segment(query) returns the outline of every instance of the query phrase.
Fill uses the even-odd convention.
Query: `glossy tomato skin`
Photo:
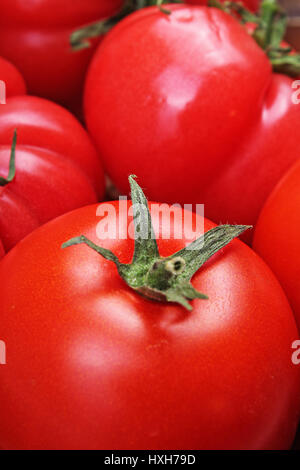
[[[37,215],[35,215],[29,203],[23,198],[13,193],[8,186],[6,187],[0,187],[0,206],[1,210],[0,229],[0,235],[1,243],[7,253],[8,251],[27,235],[34,230],[40,225]]]
[[[85,112],[87,124],[103,158],[107,171],[122,193],[128,190],[127,175],[133,172],[142,178],[150,198],[175,203],[205,203],[206,216],[217,222],[254,224],[265,200],[281,176],[298,157],[298,123],[300,119],[300,108],[292,103],[292,80],[286,76],[272,74],[270,64],[265,54],[239,24],[229,15],[213,8],[171,5],[172,14],[167,15],[152,7],[129,16],[107,35],[95,55],[88,73],[85,94]]]
[[[92,47],[75,53],[71,50],[69,39],[71,32],[85,25],[114,14],[122,5],[122,0],[87,0],[83,1],[65,0],[29,0],[25,2],[21,0],[1,0],[0,32],[0,55],[12,61],[19,68],[26,80],[30,94],[37,95],[48,98],[66,105],[71,105],[79,99],[86,70],[96,45],[99,41],[95,41]]]
[[[0,58],[0,80],[5,83],[5,92],[6,98],[11,96],[18,95],[22,95],[26,94],[26,87],[25,82],[21,74],[13,64],[1,57]]]
[[[269,265],[283,286],[293,310],[300,329],[300,295],[299,290],[300,268],[299,253],[300,255],[300,240],[299,236],[300,226],[300,161],[298,161],[283,178],[274,190],[268,199],[260,215],[255,232],[254,243],[254,248],[264,259]]]
[[[8,98],[6,105],[0,106],[0,175],[7,178],[13,132],[17,128],[16,173],[14,180],[4,187],[0,188],[0,209],[1,213],[0,228],[0,237],[7,252],[22,238],[38,226],[64,213],[74,209],[97,201],[98,197],[102,198],[104,191],[104,175],[96,152],[86,132],[73,116],[60,106],[40,98],[24,96]]]
[[[95,229],[100,219],[96,216],[97,206],[90,206],[63,216],[38,229],[20,243],[0,262],[0,281],[3,293],[0,298],[1,324],[1,338],[6,342],[8,362],[1,370],[0,407],[1,420],[0,447],[6,449],[241,449],[282,449],[291,446],[296,428],[299,410],[300,369],[291,362],[291,344],[298,336],[295,320],[281,288],[271,272],[256,254],[237,240],[211,260],[193,279],[194,286],[209,295],[209,301],[194,301],[191,314],[174,304],[161,304],[146,300],[127,287],[118,274],[116,268],[84,245],[61,250],[60,245],[70,238],[83,233],[100,245]],[[122,262],[130,262],[133,251],[133,240],[102,240],[101,245],[114,251]],[[186,240],[158,239],[161,255],[167,256],[186,245]],[[132,223],[118,203],[112,203],[117,218]],[[214,225],[205,220],[205,231]],[[159,221],[155,215],[154,226]]]

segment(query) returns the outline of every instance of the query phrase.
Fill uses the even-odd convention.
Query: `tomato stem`
[[[124,4],[122,9],[118,13],[112,17],[92,23],[79,29],[70,34],[70,44],[73,51],[77,51],[91,47],[90,39],[100,36],[108,32],[118,23],[124,18],[134,12],[149,6],[156,6],[165,14],[171,14],[170,10],[163,7],[163,4],[169,3],[169,4],[173,3],[177,4],[183,2],[179,0],[127,0]]]
[[[7,178],[0,176],[0,186],[5,186],[11,182],[12,182],[15,177],[16,170],[15,163],[15,155],[17,139],[17,132],[15,129],[12,142],[10,159],[9,166],[9,170]]]
[[[120,275],[127,284],[139,294],[149,299],[164,302],[174,302],[180,304],[188,310],[193,310],[188,300],[199,299],[207,299],[206,295],[198,291],[192,286],[191,281],[193,276],[207,260],[250,227],[242,225],[221,225],[209,231],[178,252],[166,258],[160,256],[147,200],[141,188],[136,181],[133,174],[129,178],[133,208],[133,214],[135,234],[135,244],[133,258],[131,264],[122,264],[111,251],[97,245],[83,235],[73,238],[62,245],[62,249],[76,245],[84,244],[95,251],[107,260],[114,262]]]
[[[248,23],[256,25],[251,35],[257,43],[266,53],[272,65],[274,71],[294,77],[300,76],[300,54],[292,53],[291,47],[280,47],[285,34],[287,25],[287,16],[282,7],[278,4],[277,0],[263,0],[261,4],[260,10],[258,14],[253,13],[244,7],[242,3],[231,1],[220,2],[219,0],[208,0],[208,6],[220,9],[225,12],[235,17],[235,19],[243,24]],[[169,14],[172,12],[162,6],[165,4],[182,4],[183,0],[127,0],[119,13],[113,17],[93,23],[73,32],[70,37],[70,43],[73,50],[79,50],[90,47],[90,39],[106,33],[124,18],[136,11],[149,6],[157,6],[164,14]]]
[[[282,42],[285,36],[287,25],[287,15],[284,9],[279,5],[277,0],[263,0],[261,4],[259,12],[255,14],[251,12],[241,4],[231,1],[226,1],[222,4],[217,0],[209,0],[209,5],[220,9],[230,14],[243,24],[248,23],[252,23],[255,27],[251,34],[253,38],[257,43],[266,53],[270,61],[275,72],[282,73],[294,77],[298,77],[300,73],[300,54],[292,52],[292,47],[282,47]]]

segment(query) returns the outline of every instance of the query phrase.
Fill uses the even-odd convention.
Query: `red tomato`
[[[102,156],[109,175],[122,192],[128,191],[127,175],[134,172],[141,177],[151,199],[183,203],[205,203],[206,215],[217,222],[254,224],[265,200],[282,175],[298,157],[300,108],[292,103],[292,79],[282,75],[273,74],[267,57],[255,42],[231,16],[214,8],[168,5],[173,14],[167,16],[155,7],[136,12],[117,25],[106,37],[95,54],[87,78],[85,96],[85,111],[87,124]]]
[[[15,66],[6,60],[0,57],[0,80],[5,83],[5,98],[16,95],[22,95],[26,94],[26,86],[24,80],[22,76]]]
[[[5,252],[4,253],[4,248],[2,243],[0,239],[0,259],[4,256]]]
[[[293,443],[299,410],[300,369],[291,362],[291,343],[299,337],[295,320],[281,288],[272,273],[256,254],[240,241],[235,241],[219,253],[194,276],[193,285],[209,295],[209,300],[193,300],[193,311],[189,313],[180,306],[146,300],[127,286],[119,276],[116,267],[84,245],[61,250],[61,243],[82,233],[97,243],[96,226],[100,219],[96,216],[97,206],[93,205],[65,215],[36,230],[5,257],[0,264],[0,284],[1,338],[7,345],[7,365],[1,369],[0,408],[0,447],[6,449],[286,449]],[[133,250],[133,240],[102,240],[101,245],[117,254],[121,262],[130,262]],[[186,240],[158,239],[161,256],[169,256],[186,245]],[[109,206],[116,210],[117,224],[122,220],[132,225],[132,218],[116,202]],[[205,219],[205,231],[214,225]],[[171,236],[178,227],[171,224]],[[182,209],[177,208],[178,215],[182,216]],[[197,220],[194,214],[191,224]]]
[[[19,68],[26,80],[30,94],[43,96],[69,105],[79,98],[87,66],[94,51],[94,46],[76,53],[72,52],[69,43],[69,38],[72,31],[102,18],[110,16],[122,6],[122,0],[63,0],[29,0],[25,2],[18,0],[1,0],[0,31],[0,54],[14,63]]]
[[[300,228],[300,160],[283,178],[268,199],[262,211],[257,224],[254,240],[254,249],[262,256],[272,269],[284,288],[295,314],[300,328],[300,292],[299,288],[300,270],[300,262],[299,258],[300,250],[300,237],[299,239]]]
[[[18,133],[16,159],[16,174],[14,180],[5,186],[0,188],[0,236],[6,251],[13,247],[17,242],[40,224],[71,210],[97,201],[96,190],[101,198],[104,192],[104,178],[97,154],[86,132],[72,115],[66,110],[55,104],[39,98],[21,96],[8,99],[6,105],[0,106],[0,175],[7,178],[12,136],[15,128]]]

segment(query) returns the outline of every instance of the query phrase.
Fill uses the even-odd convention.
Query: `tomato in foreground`
[[[125,18],[108,34],[99,47],[89,69],[85,92],[85,112],[88,128],[96,143],[110,177],[122,193],[128,192],[127,177],[132,171],[141,177],[151,199],[175,203],[204,203],[207,217],[217,222],[254,224],[266,199],[283,174],[298,159],[300,108],[292,103],[292,79],[284,75],[272,73],[271,65],[265,53],[234,18],[220,10],[213,8],[177,5],[166,5],[172,14],[164,14],[156,7],[141,10]]]
[[[86,0],[82,1],[66,0],[26,0],[25,2],[17,0],[1,0],[0,31],[0,55],[10,60],[18,67],[25,78],[30,94],[42,96],[67,105],[73,105],[80,97],[86,70],[96,45],[99,41],[95,42],[92,47],[75,53],[70,49],[69,38],[72,31],[82,26],[113,14],[122,6],[122,0]]]
[[[295,320],[281,288],[270,270],[254,252],[240,241],[235,241],[215,255],[193,278],[193,286],[208,295],[208,300],[193,300],[191,312],[176,304],[147,300],[126,285],[119,275],[116,266],[85,246],[72,246],[62,250],[61,245],[72,237],[83,234],[97,244],[112,251],[122,263],[129,263],[133,253],[133,240],[119,237],[98,241],[96,229],[101,211],[109,214],[107,220],[123,224],[127,230],[132,218],[118,201],[82,208],[61,217],[41,227],[16,246],[0,263],[0,284],[1,338],[7,345],[7,365],[1,368],[0,407],[0,447],[6,449],[283,449],[291,447],[296,429],[299,413],[300,369],[291,362],[292,342],[299,337]],[[188,245],[186,239],[172,239],[180,217],[185,216],[190,224],[199,222],[198,217],[177,207],[169,239],[157,238],[160,256],[169,256]],[[152,214],[154,226],[163,228],[157,212]],[[215,226],[205,219],[205,232]],[[169,208],[165,204],[162,214],[169,215]]]
[[[300,273],[300,239],[299,235],[300,231],[300,160],[283,178],[274,190],[268,199],[262,211],[257,224],[254,240],[254,248],[269,265],[283,286],[292,307],[300,329],[300,291],[299,287]]]
[[[21,239],[41,224],[71,210],[96,202],[104,193],[104,176],[97,153],[87,133],[70,113],[58,105],[40,98],[24,96],[8,97],[6,105],[0,105],[0,236],[6,252],[10,249]],[[17,140],[15,160],[15,173],[10,179],[9,174],[9,164],[11,156],[11,147],[14,130],[17,130]]]

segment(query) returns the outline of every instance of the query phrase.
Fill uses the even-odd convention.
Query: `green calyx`
[[[263,0],[258,14],[253,13],[244,7],[242,3],[231,1],[220,2],[219,0],[208,0],[208,6],[220,9],[225,12],[233,16],[241,23],[252,23],[255,29],[251,34],[254,39],[257,43],[266,53],[272,65],[274,71],[288,75],[292,77],[296,77],[300,75],[300,54],[293,52],[291,47],[282,47],[282,42],[285,35],[287,24],[287,16],[283,8],[279,5],[277,0]],[[183,0],[127,0],[120,12],[113,17],[96,22],[73,32],[70,37],[70,43],[73,50],[79,50],[90,47],[90,39],[106,33],[125,17],[136,11],[149,6],[158,6],[163,13],[170,15],[171,11],[164,7],[165,4],[179,4],[184,3]]]
[[[282,43],[284,39],[287,27],[287,15],[284,9],[279,5],[277,0],[263,0],[261,4],[259,12],[255,14],[251,12],[240,3],[236,3],[232,1],[226,1],[222,4],[217,0],[209,0],[209,6],[218,8],[230,14],[243,24],[250,23],[255,27],[251,34],[253,38],[257,43],[266,53],[270,61],[275,72],[282,73],[296,78],[300,73],[300,54],[293,52],[291,47],[283,47]]]
[[[124,264],[109,250],[98,246],[83,235],[73,238],[62,245],[62,249],[81,244],[85,244],[107,260],[113,262],[116,266],[120,275],[129,287],[147,299],[163,302],[174,302],[180,304],[188,310],[193,310],[189,301],[195,299],[207,299],[206,295],[197,291],[190,282],[193,276],[207,260],[250,227],[242,225],[221,225],[209,231],[178,252],[168,257],[161,257],[159,253],[147,200],[142,190],[132,174],[129,178],[133,208],[133,213],[135,233],[135,246],[133,258],[131,264]]]
[[[181,0],[165,1],[167,0],[127,0],[120,11],[114,16],[110,18],[98,21],[77,30],[72,33],[70,37],[70,43],[72,50],[77,51],[90,47],[90,39],[94,38],[107,33],[111,29],[124,18],[136,11],[149,6],[158,6],[163,13],[170,14],[170,11],[164,8],[162,4],[171,3],[182,3]]]
[[[14,132],[12,144],[11,148],[11,152],[9,166],[9,170],[7,178],[0,176],[0,187],[3,187],[12,182],[15,177],[16,170],[15,163],[15,155],[17,139],[17,131],[15,130]]]

